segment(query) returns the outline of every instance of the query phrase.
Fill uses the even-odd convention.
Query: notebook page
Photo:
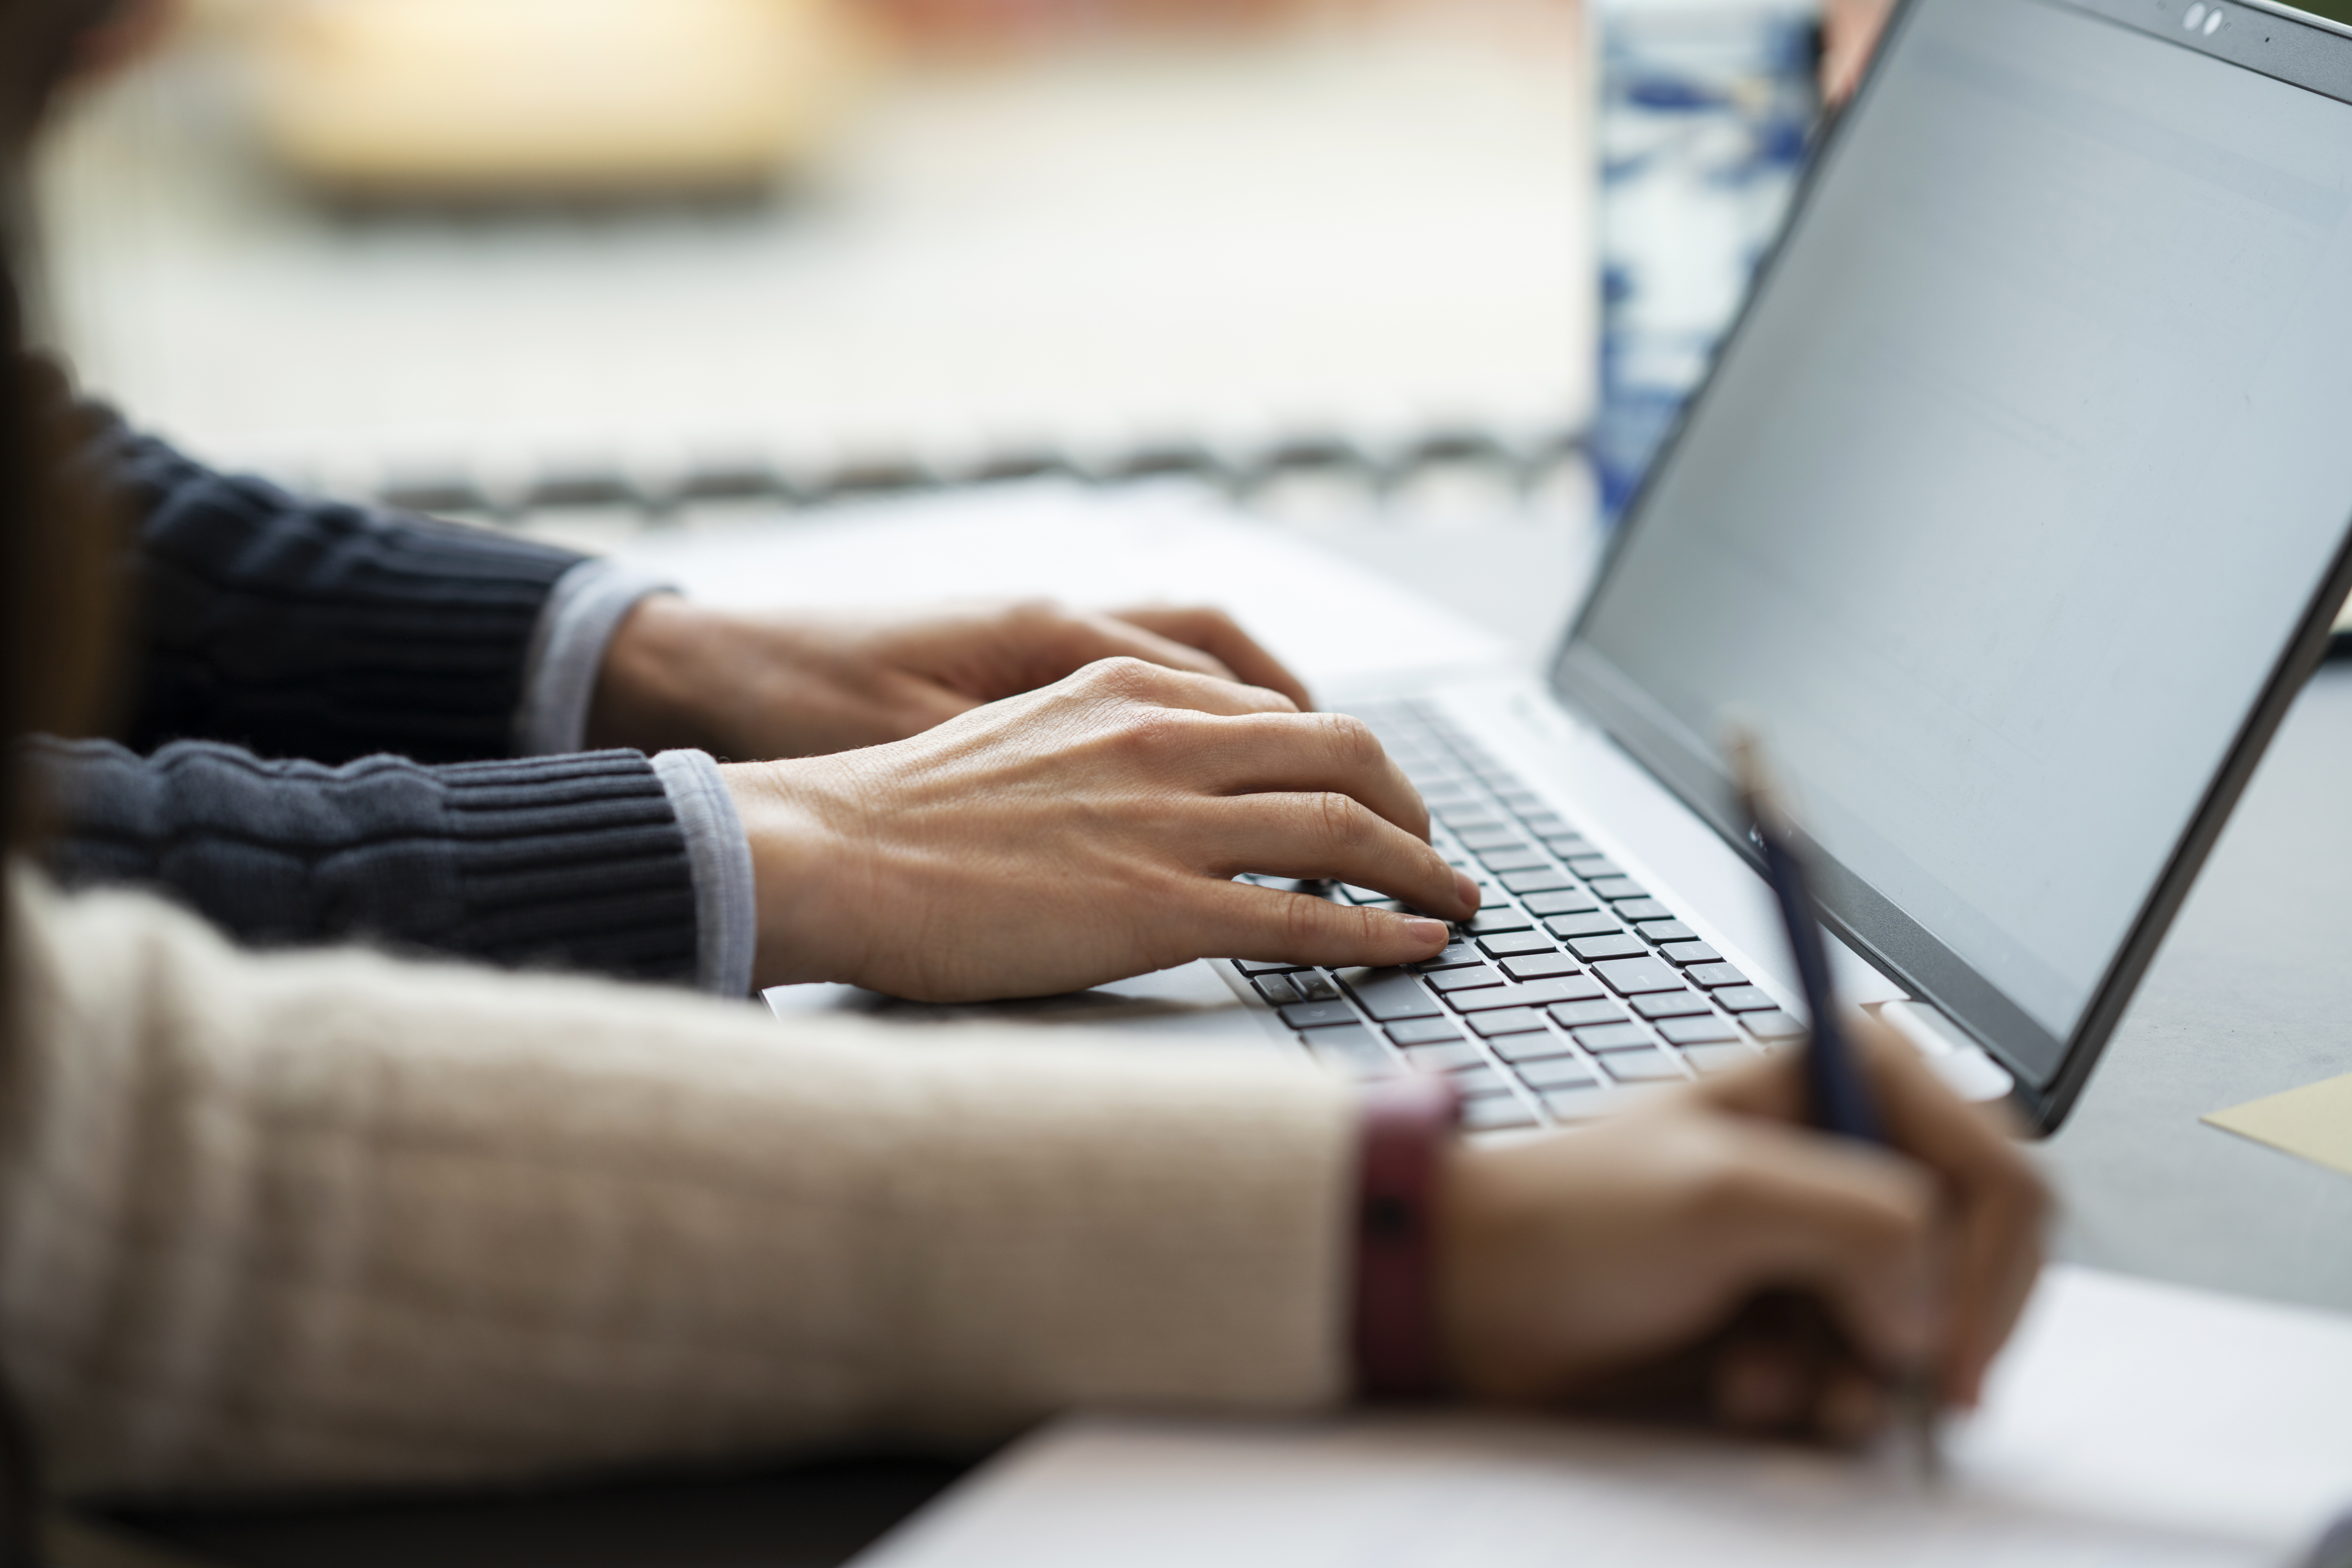
[[[861,1560],[866,1568],[1074,1568],[1117,1562],[1124,1568],[1372,1568],[1442,1563],[1451,1568],[1738,1563],[1743,1568],[2197,1568],[2280,1563],[2352,1494],[2352,1321],[2060,1268],[2051,1272],[1979,1418],[1955,1433],[1947,1485],[1926,1492],[1887,1455],[1857,1459],[1614,1428],[1469,1417],[1368,1416],[1284,1426],[1083,1418],[1060,1425],[1024,1443]]]

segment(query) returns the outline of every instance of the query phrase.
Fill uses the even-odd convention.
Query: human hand
[[[1439,1197],[1439,1310],[1443,1344],[1456,1384],[1468,1395],[1500,1402],[1692,1406],[1732,1426],[1853,1440],[1885,1423],[1889,1382],[1912,1371],[1929,1374],[1939,1403],[1970,1407],[2038,1273],[2045,1191],[1993,1113],[1958,1101],[1898,1038],[1857,1023],[1852,1033],[1895,1151],[1870,1147],[1805,1130],[1801,1053],[1794,1051],[1657,1099],[1591,1129],[1504,1147],[1460,1147],[1449,1154]],[[1790,1291],[1815,1300],[1837,1331],[1821,1332],[1821,1311],[1788,1311]]]
[[[734,615],[659,594],[639,603],[610,643],[589,719],[588,742],[652,751],[688,745],[740,761],[821,754],[905,739],[974,707],[1049,684],[1097,659],[1122,656],[1268,688],[1305,708],[1308,695],[1294,676],[1220,610],[1154,605],[1108,614],[1069,610],[1045,601],[950,605],[897,613]]]
[[[1212,955],[1351,965],[1391,965],[1433,956],[1449,938],[1443,921],[1232,881],[1238,872],[1338,879],[1378,889],[1443,919],[1467,919],[1478,905],[1477,887],[1427,844],[1427,815],[1417,794],[1359,720],[1301,712],[1282,694],[1207,675],[1119,658],[1097,663],[1045,689],[970,711],[905,741],[822,758],[724,768],[751,846],[760,910],[756,983],[845,980],[898,996],[936,1001],[1057,994]]]
[[[1877,47],[1892,8],[1893,0],[1829,0],[1823,21],[1823,46],[1819,79],[1824,102],[1834,109],[1851,97]]]

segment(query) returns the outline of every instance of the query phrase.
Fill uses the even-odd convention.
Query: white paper
[[[675,581],[694,598],[717,606],[747,609],[811,604],[834,608],[961,598],[1054,597],[1090,608],[1161,601],[1220,605],[1311,685],[1347,685],[1380,677],[1496,668],[1507,656],[1499,637],[1364,566],[1270,524],[1246,522],[1203,503],[1190,489],[1137,486],[1108,490],[1045,481],[842,507],[729,531],[647,537],[621,552],[622,560]]]
[[[1355,1416],[1314,1423],[1247,1425],[1092,1418],[1064,1423],[1026,1442],[859,1560],[862,1568],[1318,1568],[1730,1565],[1766,1568],[2213,1568],[2283,1564],[2352,1498],[2352,1320],[2061,1268],[2050,1271],[1977,1419],[1952,1433],[1949,1477],[1930,1492],[1885,1456],[1860,1459],[1621,1428],[1467,1416]]]

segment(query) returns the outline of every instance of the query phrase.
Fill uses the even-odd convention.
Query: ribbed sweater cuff
[[[747,835],[715,760],[698,750],[674,750],[659,753],[652,760],[684,835],[694,881],[698,927],[698,984],[717,994],[740,998],[750,994],[757,932],[755,882]]]
[[[583,745],[596,680],[608,646],[626,616],[646,595],[676,590],[674,585],[607,560],[588,560],[570,568],[553,585],[534,629],[523,675],[522,692],[514,722],[514,749],[517,756],[542,756],[578,752]]]
[[[454,765],[438,771],[447,789],[444,810],[454,838],[467,931],[453,946],[514,964],[549,962],[637,978],[689,981],[701,975],[695,875],[683,828],[660,775],[638,752],[610,751],[558,757]]]

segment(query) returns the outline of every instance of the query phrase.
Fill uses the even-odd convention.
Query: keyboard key
[[[1718,963],[1722,956],[1706,942],[1696,941],[1665,943],[1659,950],[1660,956],[1678,966],[1689,966]]]
[[[1459,837],[1481,831],[1513,831],[1498,821],[1485,805],[1465,799],[1459,803],[1442,805],[1431,804],[1433,814]]]
[[[1509,849],[1526,849],[1528,845],[1518,829],[1488,820],[1475,826],[1465,823],[1457,825],[1449,819],[1447,825],[1462,847],[1474,853]]]
[[[1475,858],[1486,869],[1496,874],[1525,872],[1549,867],[1550,858],[1540,852],[1523,846],[1516,846],[1510,848],[1476,853]]]
[[[1584,855],[1569,859],[1570,868],[1589,881],[1595,879],[1619,878],[1624,875],[1623,870],[1605,856],[1596,855]]]
[[[1268,975],[1260,977],[1252,983],[1255,990],[1267,1003],[1277,1007],[1293,1004],[1302,1000],[1286,977],[1281,975]]]
[[[1465,1100],[1496,1096],[1511,1096],[1511,1087],[1494,1068],[1482,1064],[1452,1074],[1452,1081]]]
[[[1541,798],[1517,783],[1515,775],[1498,766],[1492,768],[1501,782],[1489,781],[1503,805],[1517,815],[1549,809]]]
[[[1659,960],[1644,957],[1609,961],[1593,965],[1592,972],[1613,990],[1624,994],[1682,989],[1681,981],[1674,970]]]
[[[1730,1070],[1758,1059],[1759,1053],[1745,1045],[1734,1044],[1694,1044],[1682,1052],[1685,1060],[1702,1076]]]
[[[1570,1057],[1570,1046],[1566,1039],[1551,1032],[1535,1033],[1531,1032],[1511,1035],[1495,1039],[1491,1047],[1497,1056],[1514,1064]]]
[[[1693,966],[1686,973],[1686,979],[1711,989],[1730,986],[1742,986],[1748,984],[1747,977],[1734,966],[1727,963],[1715,963]]]
[[[1628,1051],[1603,1058],[1603,1065],[1612,1078],[1621,1083],[1632,1084],[1678,1081],[1685,1076],[1679,1065],[1664,1051],[1652,1050],[1647,1052]]]
[[[1412,966],[1417,971],[1425,973],[1440,970],[1477,964],[1484,962],[1484,956],[1473,942],[1459,940],[1451,943],[1437,955]]]
[[[1635,928],[1644,939],[1653,943],[1688,942],[1696,940],[1696,933],[1683,922],[1672,919],[1642,922]]]
[[[1468,1131],[1503,1130],[1536,1126],[1537,1121],[1516,1096],[1480,1099],[1467,1102],[1463,1109],[1462,1124]]]
[[[1534,1007],[1518,1007],[1471,1014],[1466,1019],[1474,1032],[1486,1038],[1539,1031],[1544,1028],[1543,1014]]]
[[[1714,994],[1714,1000],[1727,1010],[1736,1013],[1766,1011],[1776,1008],[1779,1005],[1764,991],[1752,985],[1717,989]]]
[[[1672,912],[1663,903],[1652,899],[1625,900],[1614,905],[1614,912],[1622,920],[1637,921],[1674,918]]]
[[[1532,931],[1519,931],[1482,937],[1477,944],[1488,954],[1496,960],[1557,952],[1556,945],[1547,934]]]
[[[1588,963],[1604,960],[1631,958],[1646,953],[1647,949],[1639,938],[1621,931],[1613,934],[1577,938],[1568,942],[1569,950]]]
[[[1547,930],[1563,940],[1615,934],[1622,931],[1618,921],[1608,911],[1596,911],[1560,916],[1546,921]]]
[[[1633,1010],[1644,1018],[1657,1019],[1704,1015],[1710,1011],[1703,995],[1686,991],[1682,992],[1644,994],[1632,998]]]
[[[1395,1060],[1365,1028],[1354,1026],[1319,1029],[1304,1037],[1310,1052],[1326,1067],[1350,1077],[1360,1078],[1383,1076],[1395,1072]]]
[[[1475,918],[1462,928],[1472,935],[1480,936],[1532,929],[1533,921],[1519,910],[1505,905],[1489,910],[1483,908]]]
[[[1581,1028],[1574,1031],[1577,1043],[1586,1050],[1597,1055],[1634,1050],[1652,1052],[1655,1048],[1651,1037],[1646,1031],[1629,1022]]]
[[[1440,1044],[1459,1041],[1462,1037],[1457,1027],[1444,1017],[1402,1021],[1390,1025],[1385,1031],[1391,1040],[1400,1047]]]
[[[1612,1096],[1606,1090],[1597,1087],[1592,1089],[1557,1091],[1544,1096],[1547,1110],[1559,1121],[1570,1122],[1592,1120],[1607,1114],[1615,1103]]]
[[[1360,905],[1391,901],[1391,896],[1376,889],[1341,883],[1338,889],[1350,902]]]
[[[1786,1013],[1776,1012],[1743,1015],[1738,1021],[1759,1038],[1769,1041],[1783,1041],[1797,1038],[1804,1034],[1804,1026]]]
[[[1719,1041],[1738,1041],[1739,1033],[1728,1022],[1717,1016],[1710,1014],[1706,1016],[1667,1018],[1658,1023],[1659,1031],[1671,1042],[1679,1046],[1693,1046]]]
[[[1500,965],[1505,973],[1517,982],[1571,975],[1580,973],[1580,966],[1570,958],[1548,948],[1542,954],[1513,957]]]
[[[1330,1001],[1298,1004],[1281,1007],[1278,1011],[1285,1023],[1293,1028],[1302,1031],[1358,1023],[1356,1014],[1343,1002]]]
[[[1502,876],[1500,881],[1505,889],[1515,894],[1528,894],[1563,889],[1573,887],[1574,881],[1563,871],[1547,868],[1509,873]]]
[[[1406,1048],[1403,1052],[1406,1060],[1416,1070],[1428,1073],[1447,1073],[1483,1063],[1484,1058],[1475,1047],[1465,1040],[1451,1043],[1434,1044]]]
[[[1361,1008],[1374,1019],[1382,1023],[1436,1016],[1442,1012],[1433,996],[1415,977],[1398,970],[1379,970],[1349,979],[1347,988]]]
[[[1524,985],[1474,989],[1449,994],[1444,1000],[1458,1013],[1469,1014],[1503,1008],[1535,1005],[1559,999],[1548,996],[1534,998],[1528,994],[1538,986],[1556,983],[1541,982]]]
[[[1528,833],[1546,838],[1562,836],[1573,835],[1574,831],[1566,821],[1554,813],[1548,811],[1538,811],[1521,815],[1519,821]]]
[[[1529,895],[1522,900],[1527,910],[1535,915],[1547,917],[1581,913],[1598,909],[1598,901],[1580,889],[1571,889]]]
[[[1605,995],[1603,989],[1584,975],[1532,981],[1507,988],[1504,994],[1525,1005],[1546,1005],[1586,1000]]]
[[[1318,972],[1309,970],[1292,973],[1287,978],[1302,1002],[1327,1002],[1339,1000],[1339,990],[1329,977]]]
[[[1566,834],[1543,836],[1544,846],[1563,859],[1593,853],[1592,847],[1580,835],[1571,832]]]
[[[1293,971],[1310,967],[1286,961],[1261,961],[1232,960],[1234,968],[1244,976]]]
[[[1647,890],[1628,878],[1619,876],[1596,879],[1590,883],[1592,892],[1602,900],[1613,902],[1620,900],[1648,900]]]
[[[1582,1061],[1574,1058],[1555,1058],[1528,1062],[1517,1068],[1518,1076],[1530,1086],[1539,1090],[1553,1090],[1594,1087],[1601,1081]]]
[[[1588,1026],[1621,1023],[1625,1021],[1625,1015],[1614,1003],[1601,1000],[1583,1000],[1557,1005],[1549,1009],[1550,1016],[1563,1027],[1573,1029]]]
[[[1499,986],[1504,983],[1502,974],[1489,965],[1482,964],[1474,967],[1455,968],[1426,975],[1427,982],[1439,992],[1449,994],[1482,987]]]

